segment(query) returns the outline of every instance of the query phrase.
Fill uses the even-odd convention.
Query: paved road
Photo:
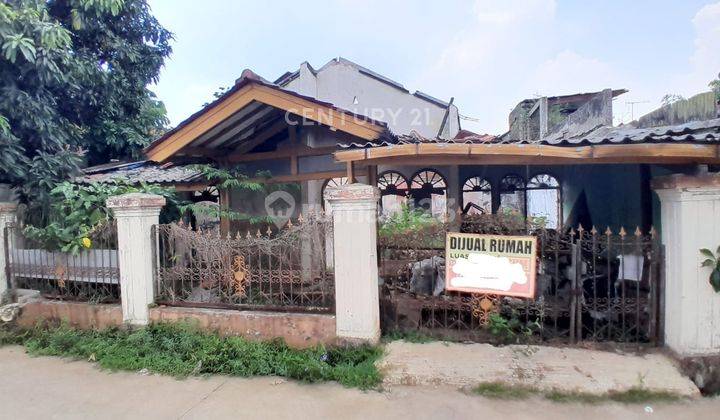
[[[349,419],[462,419],[466,418],[501,419],[626,419],[712,419],[720,412],[720,399],[705,399],[668,405],[631,405],[609,404],[590,406],[574,404],[556,404],[540,399],[513,401],[490,400],[465,394],[450,388],[416,387],[397,387],[385,392],[365,392],[344,388],[335,384],[307,385],[272,377],[247,379],[216,376],[178,380],[168,377],[125,372],[117,373],[104,372],[85,362],[73,362],[55,358],[30,358],[21,347],[0,347],[0,418],[11,419],[86,418],[121,419],[156,418],[167,419],[190,418]]]

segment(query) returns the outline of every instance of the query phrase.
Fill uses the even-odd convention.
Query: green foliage
[[[518,385],[511,385],[501,382],[488,382],[486,383],[482,383],[471,390],[476,394],[487,398],[508,400],[521,399],[527,398],[535,394],[538,391],[534,388]]]
[[[715,92],[716,101],[720,104],[720,75],[719,73],[719,78],[714,80],[709,83],[709,87]]]
[[[173,190],[155,185],[144,184],[134,185],[120,181],[105,183],[77,184],[66,181],[56,185],[50,192],[51,201],[50,210],[47,214],[48,219],[37,225],[28,225],[24,231],[25,235],[41,244],[45,249],[76,253],[86,246],[82,241],[102,225],[111,219],[111,215],[105,203],[108,198],[112,196],[135,192],[140,192],[156,194],[164,196],[169,203],[168,207],[169,211],[178,206]]]
[[[525,323],[518,318],[516,311],[513,310],[507,318],[499,313],[491,313],[488,318],[488,329],[492,335],[498,339],[503,343],[509,343],[527,341],[541,328],[537,321],[529,323]]]
[[[403,204],[400,211],[385,218],[381,223],[379,230],[379,235],[383,237],[390,237],[398,235],[403,235],[420,231],[430,226],[439,225],[439,221],[423,210]]]
[[[377,387],[382,380],[374,362],[382,356],[382,349],[370,346],[326,348],[322,346],[301,350],[291,348],[281,341],[260,342],[250,341],[237,336],[225,337],[201,331],[192,324],[156,324],[132,331],[121,329],[110,329],[99,331],[86,331],[73,329],[63,325],[53,328],[38,328],[28,331],[17,331],[4,336],[5,343],[24,344],[31,355],[58,356],[95,361],[104,369],[137,371],[145,368],[152,372],[181,377],[206,374],[220,374],[246,377],[251,376],[277,375],[307,382],[336,381],[346,386],[367,389]]]
[[[557,390],[543,391],[532,386],[512,384],[501,382],[489,382],[480,384],[472,389],[473,393],[487,398],[508,400],[517,399],[524,399],[534,396],[541,396],[551,401],[559,403],[569,403],[598,404],[611,401],[626,404],[636,404],[654,402],[671,402],[683,399],[679,395],[664,391],[654,391],[638,386],[629,389],[625,391],[613,391],[603,394],[595,394],[580,392],[572,392]]]
[[[720,293],[720,245],[717,249],[716,253],[714,253],[710,250],[705,248],[700,249],[700,253],[706,258],[700,266],[712,268],[709,278],[709,283],[713,288],[715,292]]]
[[[140,150],[165,129],[167,123],[164,107],[147,88],[148,84],[155,82],[165,58],[170,54],[171,34],[160,25],[152,15],[145,0],[6,0],[0,3],[0,181],[19,187],[21,199],[30,205],[30,214],[49,211],[50,192],[56,184],[75,174],[81,164],[105,163],[112,158],[130,158],[139,156]]]
[[[395,330],[383,335],[383,339],[387,341],[396,341],[401,340],[409,343],[413,343],[422,344],[437,341],[437,339],[431,336],[415,330],[405,331]]]
[[[232,190],[240,192],[243,196],[250,197],[255,194],[266,196],[272,192],[279,190],[300,192],[300,184],[290,183],[270,183],[262,182],[271,178],[271,173],[267,171],[257,171],[253,177],[249,176],[245,167],[240,165],[229,168],[222,168],[207,164],[198,164],[193,167],[201,173],[203,178],[220,190]],[[203,214],[212,216],[216,218],[227,218],[228,220],[247,221],[252,224],[273,222],[270,216],[255,216],[223,208],[198,205],[194,203],[189,203],[180,207],[181,212],[190,211],[196,214]]]

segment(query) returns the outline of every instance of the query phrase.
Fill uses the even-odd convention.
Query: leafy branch
[[[713,268],[709,277],[709,284],[713,287],[714,291],[720,293],[720,245],[717,249],[716,253],[714,253],[710,250],[706,248],[700,249],[700,253],[707,258],[702,262],[701,266],[706,267]]]

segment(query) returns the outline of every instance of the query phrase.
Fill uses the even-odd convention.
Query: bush
[[[145,368],[152,372],[180,377],[205,374],[221,374],[246,377],[251,376],[278,375],[307,382],[336,381],[345,386],[366,389],[377,387],[382,378],[374,363],[382,354],[381,348],[369,346],[326,348],[322,346],[302,350],[291,348],[282,341],[257,342],[247,340],[237,336],[225,337],[202,331],[193,325],[184,323],[166,324],[162,323],[131,331],[117,328],[98,331],[77,330],[64,325],[57,327],[0,333],[0,342],[8,344],[23,344],[31,355],[60,356],[95,361],[104,369],[137,371]]]

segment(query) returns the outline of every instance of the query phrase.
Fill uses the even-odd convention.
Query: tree
[[[709,87],[715,92],[716,101],[720,104],[720,74],[718,74],[718,78],[714,80],[709,83]]]
[[[80,165],[102,163],[114,158],[124,159],[138,157],[142,148],[163,131],[167,123],[164,107],[146,87],[156,81],[165,58],[169,55],[172,36],[152,15],[146,0],[5,0],[0,5],[0,182],[7,182],[19,188],[21,199],[35,209],[38,219],[50,207],[50,192],[57,183],[76,173]]]

